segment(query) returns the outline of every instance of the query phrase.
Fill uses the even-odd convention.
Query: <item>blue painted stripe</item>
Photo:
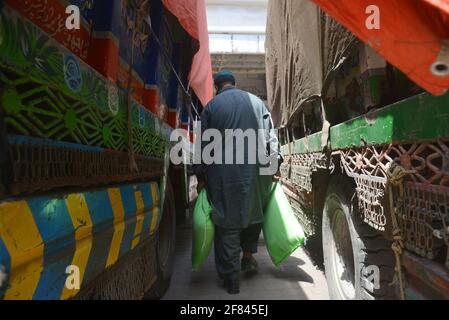
[[[93,235],[93,239],[91,251],[83,280],[83,284],[87,284],[97,276],[105,269],[114,232],[113,225],[114,216],[108,193],[105,191],[101,192],[86,193],[85,197],[89,210],[93,226],[92,231]]]
[[[94,31],[111,31],[115,36],[120,33],[121,27],[120,29],[121,24],[119,19],[121,19],[120,13],[121,11],[121,1],[94,1],[93,19],[95,22],[95,27]]]
[[[67,266],[71,265],[75,250],[75,239],[73,225],[64,200],[62,199],[40,198],[33,198],[27,201],[44,243],[44,267],[37,287],[32,299],[39,300],[59,299],[67,278],[66,271]]]
[[[154,200],[153,198],[151,189],[152,183],[145,183],[147,184],[142,184],[140,187],[142,194],[144,202],[145,212],[145,216],[143,224],[142,231],[140,238],[140,242],[144,241],[150,234],[150,228],[153,215],[152,208],[153,208]]]
[[[8,276],[10,272],[10,256],[0,236],[0,277],[3,276]],[[5,279],[0,279],[4,281],[3,282],[0,286],[0,300],[3,299],[5,293],[7,288],[8,288],[8,280],[7,278]]]
[[[85,194],[85,199],[88,205],[89,210],[91,218],[93,225],[93,234],[96,234],[111,230],[113,226],[113,218],[114,220],[113,210],[110,201],[109,196],[107,191],[103,191],[99,192],[93,192]]]
[[[129,186],[123,187],[120,189],[121,193],[124,209],[125,228],[119,256],[121,257],[126,253],[130,251],[134,235],[136,222],[136,215],[137,207],[135,199],[134,184]]]

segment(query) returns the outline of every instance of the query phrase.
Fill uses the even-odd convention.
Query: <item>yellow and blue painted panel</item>
[[[0,203],[0,272],[7,275],[6,281],[0,282],[0,299],[34,299],[38,300],[59,299],[67,299],[77,294],[78,290],[70,290],[65,286],[67,277],[66,268],[72,265],[79,267],[81,288],[86,285],[107,268],[115,264],[119,259],[157,231],[161,217],[161,193],[159,183],[149,182],[99,190],[91,192],[75,193],[57,197],[35,197],[16,201],[7,201]]]

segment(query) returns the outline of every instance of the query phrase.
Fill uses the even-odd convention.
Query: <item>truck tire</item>
[[[394,276],[395,258],[389,241],[362,221],[358,207],[354,184],[348,177],[336,176],[330,182],[327,193],[323,212],[322,227],[325,272],[331,299],[342,300],[360,300],[395,299],[395,287],[391,285]]]
[[[187,185],[189,181],[185,179],[184,173],[184,169],[177,167],[171,171],[170,178],[174,183],[177,187],[177,191],[174,195],[174,200],[176,204],[175,208],[176,212],[176,221],[177,225],[183,225],[186,223],[188,204],[188,196],[187,192],[183,186],[187,183]]]
[[[157,232],[156,239],[157,276],[156,281],[149,292],[145,293],[144,299],[149,300],[157,300],[162,298],[169,288],[173,271],[176,236],[176,214],[173,190],[170,180],[167,181],[167,182],[163,212],[159,228]]]

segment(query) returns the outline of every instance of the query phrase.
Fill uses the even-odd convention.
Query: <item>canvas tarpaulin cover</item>
[[[211,59],[209,49],[208,31],[205,0],[163,0],[164,6],[169,9],[171,13],[177,17],[180,23],[190,36],[199,41],[200,47],[194,58],[189,76],[190,85],[201,102],[204,106],[213,98],[213,84]]]
[[[355,39],[352,33],[370,46],[388,61],[427,91],[435,95],[442,95],[449,87],[449,75],[445,75],[444,66],[449,66],[449,0],[323,0],[269,0],[269,19],[267,27],[267,73],[268,99],[276,125],[285,125],[294,113],[308,99],[322,94],[323,88],[332,72],[349,53],[351,46]],[[368,29],[366,23],[372,12],[366,9],[372,5],[376,5],[380,14],[380,29]],[[431,71],[438,67],[442,68],[439,75]]]
[[[321,96],[324,84],[336,68],[348,54],[348,50],[355,39],[352,34],[321,11],[319,7],[309,0],[273,0],[269,1],[266,51],[268,99],[274,121],[276,126],[285,125],[293,114],[308,99]]]

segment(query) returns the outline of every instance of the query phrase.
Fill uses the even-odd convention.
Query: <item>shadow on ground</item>
[[[187,225],[178,226],[175,267],[171,285],[169,290],[164,298],[166,300],[225,300],[229,299],[254,300],[304,300],[329,299],[325,278],[322,272],[314,266],[309,258],[302,248],[298,249],[291,257],[278,268],[273,265],[267,251],[262,238],[259,242],[259,253],[255,256],[259,264],[259,273],[249,277],[242,275],[241,286],[241,294],[233,296],[228,295],[224,289],[216,274],[213,253],[211,252],[201,271],[195,273],[191,272],[191,227]]]

